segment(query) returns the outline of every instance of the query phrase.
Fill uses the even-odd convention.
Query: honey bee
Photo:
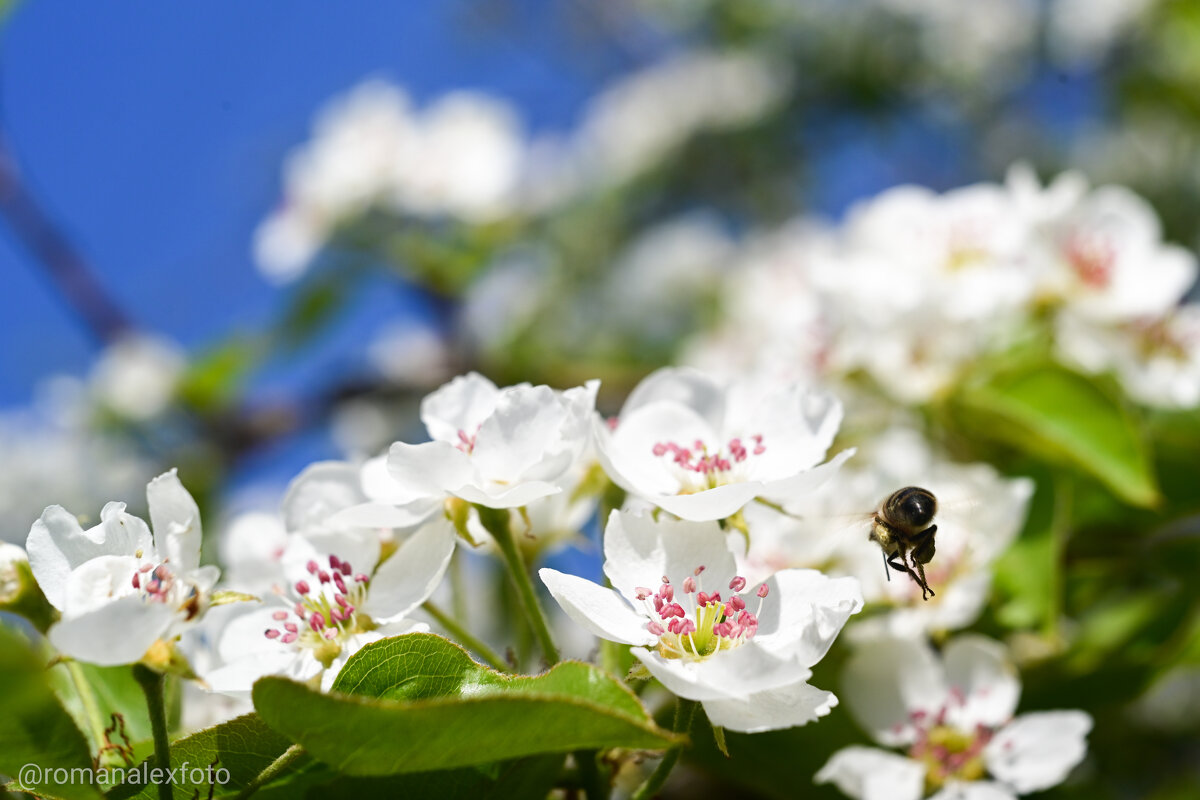
[[[885,571],[890,582],[890,569],[906,572],[921,588],[923,601],[935,594],[926,581],[924,567],[934,556],[937,525],[931,523],[938,510],[937,500],[931,492],[920,487],[908,486],[892,493],[880,503],[873,516],[873,520],[868,539],[880,545],[884,557]]]

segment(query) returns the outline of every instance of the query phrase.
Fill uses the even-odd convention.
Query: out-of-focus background
[[[1063,314],[1045,292],[980,312],[972,298],[1002,296],[1004,281],[947,292],[934,312],[894,322],[914,337],[902,353],[890,331],[853,338],[855,316],[941,277],[912,270],[889,292],[869,293],[864,250],[911,256],[903,214],[870,228],[871,200],[904,183],[941,193],[981,182],[1006,197],[1004,210],[963,211],[969,243],[947,259],[1004,251],[1001,229],[1021,217],[1018,249],[1095,186],[1118,185],[1122,194],[1095,214],[1154,258],[1192,264],[1200,181],[1200,3],[1180,0],[592,0],[448,0],[426,3],[221,2],[143,5],[32,0],[7,5],[0,54],[0,538],[20,543],[46,504],[94,515],[111,498],[139,505],[147,479],[173,465],[203,504],[210,548],[246,511],[273,511],[288,481],[315,459],[370,457],[397,439],[420,440],[419,399],[452,376],[474,368],[502,385],[527,380],[563,387],[601,378],[600,408],[611,414],[640,378],[662,364],[687,362],[729,375],[757,371],[831,383],[850,400],[846,439],[867,438],[899,420],[954,456],[1038,481],[1027,530],[1002,568],[982,629],[1009,637],[1033,672],[1026,689],[1034,707],[1085,707],[1099,719],[1089,771],[1063,791],[1083,797],[1191,797],[1200,713],[1200,600],[1185,569],[1200,565],[1195,542],[1200,345],[1193,319],[1177,322],[1168,308],[1190,296],[1190,276],[1154,311],[1108,312],[1158,277],[1118,285],[1102,313]],[[1087,400],[1095,437],[1033,418],[1032,435],[997,436],[993,415],[1030,422],[1020,397],[1040,411]],[[998,357],[1056,353],[1034,394],[986,394],[979,386],[1013,388]],[[1105,243],[1064,244],[1079,279],[1093,288],[1114,269]],[[790,776],[780,766],[756,772],[757,789],[787,797]],[[1070,540],[1038,538],[1050,518],[1067,514]],[[1077,474],[1073,510],[1063,511],[1061,471]],[[1115,421],[1133,421],[1127,437],[1093,446]],[[556,556],[595,574],[595,553]],[[962,350],[964,329],[990,343]]]

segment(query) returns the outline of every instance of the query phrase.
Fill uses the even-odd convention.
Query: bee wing
[[[859,530],[866,530],[873,520],[875,512],[873,511],[832,514],[805,515],[798,513],[790,514],[795,518],[804,523],[819,529],[824,533],[837,534]]]

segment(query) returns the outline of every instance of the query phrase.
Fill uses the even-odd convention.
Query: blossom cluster
[[[1180,408],[1200,405],[1200,311],[1184,300],[1198,273],[1191,252],[1164,241],[1157,215],[1145,201],[1122,187],[1091,188],[1081,175],[1067,172],[1043,187],[1026,167],[1017,166],[1004,184],[978,184],[940,194],[914,186],[898,186],[852,208],[842,225],[830,228],[802,219],[756,241],[726,286],[727,318],[720,328],[694,341],[685,360],[705,367],[727,369],[731,363],[834,383],[865,373],[886,393],[902,403],[924,404],[950,389],[983,358],[1047,339],[1057,360],[1088,373],[1115,372],[1129,396],[1147,405]],[[750,358],[731,359],[733,353],[752,354]]]
[[[999,791],[1026,792],[1057,783],[1083,757],[1090,720],[1081,711],[1012,717],[1018,689],[1001,645],[974,637],[956,639],[945,648],[942,678],[926,635],[972,624],[986,599],[989,564],[1015,535],[1031,492],[1028,482],[941,460],[911,431],[896,430],[864,448],[857,466],[850,448],[831,454],[842,417],[841,402],[824,390],[763,379],[724,383],[691,368],[666,368],[649,376],[631,392],[619,414],[607,420],[596,411],[597,381],[563,391],[525,384],[500,388],[475,372],[456,378],[423,399],[421,413],[430,441],[393,444],[387,453],[363,461],[314,463],[290,484],[279,515],[246,519],[221,543],[226,575],[200,563],[200,510],[172,470],[147,486],[150,525],[111,502],[89,530],[61,506],[48,507],[28,534],[28,568],[55,613],[47,640],[65,656],[104,665],[139,663],[201,679],[206,690],[229,699],[207,707],[220,718],[244,709],[256,679],[277,674],[327,689],[349,658],[369,642],[428,629],[420,610],[439,588],[461,540],[476,547],[505,546],[509,530],[524,530],[530,558],[571,541],[595,512],[602,474],[627,496],[602,522],[605,585],[546,566],[537,574],[568,619],[592,635],[626,646],[636,665],[629,679],[655,679],[667,692],[700,704],[713,727],[751,733],[814,723],[840,704],[837,695],[811,684],[813,670],[850,623],[847,689],[851,709],[882,745],[909,747],[907,758],[856,747],[836,754],[819,776],[857,797],[912,796],[987,777]],[[871,505],[894,486],[913,479],[927,482],[946,500],[943,558],[929,568],[939,596],[927,605],[905,581],[884,584],[867,536],[845,536],[830,524],[838,501]],[[23,590],[18,547],[0,585],[4,599]],[[956,518],[950,509],[958,494],[976,495],[983,507]],[[1058,737],[1063,744],[1053,754],[1036,750],[1039,737]],[[851,623],[867,603],[892,609]],[[899,707],[889,691],[906,702],[902,717],[882,719]]]

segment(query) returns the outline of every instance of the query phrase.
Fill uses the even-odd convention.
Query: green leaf
[[[1141,507],[1153,507],[1161,500],[1142,432],[1119,402],[1090,380],[1058,365],[1042,364],[992,375],[989,380],[964,387],[955,400],[973,434],[1008,444],[1060,464],[1069,465],[1095,477],[1126,502]]]
[[[190,798],[198,791],[201,798],[207,798],[210,788],[214,788],[213,797],[232,796],[287,750],[292,742],[269,727],[254,714],[248,714],[177,740],[171,744],[172,774],[181,778],[174,783],[175,797]],[[135,780],[112,788],[106,796],[111,800],[158,800],[158,785]],[[292,778],[313,766],[312,760],[306,758],[287,774]],[[134,768],[134,775],[146,775],[141,771],[155,767],[153,757]]]
[[[365,797],[396,798],[409,797],[416,798],[435,797],[443,800],[541,800],[547,796],[561,771],[563,759],[560,755],[530,757],[501,763],[493,770],[467,768],[381,777],[358,777],[342,776],[309,792],[308,796],[314,800],[358,800]]]
[[[40,658],[22,638],[0,626],[0,773],[26,782],[22,787],[43,796],[64,798],[68,800],[101,798],[100,790],[90,783],[92,760],[86,738],[58,700],[49,683],[45,667]],[[21,771],[28,765],[35,765],[39,774],[35,777],[31,770]],[[57,773],[62,779],[53,779]]]
[[[614,678],[589,664],[564,662],[540,677],[509,677],[476,663],[457,645],[431,634],[412,634],[373,642],[350,659],[335,682],[329,695],[282,678],[262,678],[254,687],[255,706],[266,723],[303,745],[312,756],[352,775],[386,775],[440,770],[541,754],[596,748],[666,749],[682,738],[658,727],[633,694]]]

